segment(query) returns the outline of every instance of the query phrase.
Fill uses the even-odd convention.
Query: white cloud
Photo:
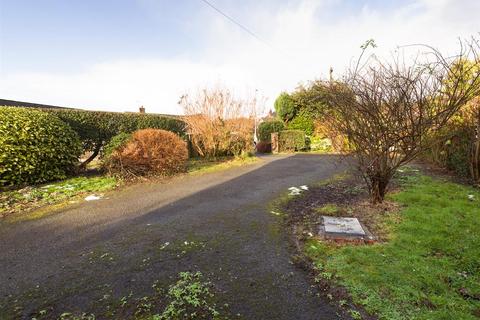
[[[177,104],[179,98],[187,89],[194,90],[205,85],[210,86],[222,81],[229,86],[240,88],[241,84],[249,82],[239,68],[235,68],[227,66],[217,66],[180,60],[127,60],[125,61],[115,61],[96,65],[78,74],[60,74],[28,73],[11,75],[0,80],[1,96],[19,100],[96,110],[129,111],[136,111],[140,105],[146,106],[148,112],[167,113],[177,113],[181,112]],[[229,78],[222,78],[225,74]]]
[[[361,10],[340,12],[344,1],[314,1],[304,0],[295,5],[289,4],[282,8],[250,7],[251,15],[242,18],[242,22],[258,33],[269,45],[261,43],[222,17],[212,12],[207,12],[204,38],[205,47],[196,61],[185,59],[115,60],[96,65],[76,74],[23,73],[4,75],[0,81],[0,97],[43,103],[81,107],[91,109],[123,111],[134,111],[143,103],[149,112],[168,113],[181,113],[177,103],[179,96],[186,91],[220,82],[240,93],[255,89],[269,98],[267,106],[271,106],[276,95],[283,90],[293,90],[299,82],[326,76],[329,68],[333,65],[336,75],[340,74],[360,51],[359,46],[367,39],[374,38],[379,46],[376,54],[385,55],[399,45],[414,43],[428,43],[450,52],[457,46],[457,37],[468,37],[480,32],[480,25],[476,16],[480,9],[480,2],[464,0],[418,0],[393,9],[376,9],[365,5]]]

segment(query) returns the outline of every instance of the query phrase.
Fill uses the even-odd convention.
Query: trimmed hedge
[[[177,118],[162,115],[148,114],[107,112],[70,109],[47,109],[46,111],[57,116],[71,127],[79,136],[82,142],[84,152],[93,152],[92,156],[86,161],[87,163],[95,158],[103,147],[116,135],[120,133],[131,133],[137,130],[149,128],[161,129],[173,132],[181,136],[185,136],[185,123],[181,120]]]
[[[81,152],[81,143],[76,133],[56,116],[33,109],[0,106],[0,185],[19,185],[27,183],[38,183],[65,178],[70,173],[74,170]]]
[[[279,152],[290,152],[297,151],[306,150],[308,146],[307,146],[305,133],[301,130],[284,130],[279,132]]]
[[[260,141],[271,143],[271,133],[278,132],[284,129],[285,127],[283,121],[279,120],[271,120],[260,123],[260,124],[258,128],[258,133]]]

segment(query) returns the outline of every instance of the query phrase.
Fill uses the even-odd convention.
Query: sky
[[[255,94],[265,98],[267,111],[272,108],[275,98],[283,91],[292,91],[301,83],[328,77],[329,68],[333,68],[335,77],[339,77],[360,53],[360,47],[367,39],[374,39],[378,47],[371,52],[379,56],[388,56],[399,46],[417,43],[429,44],[448,54],[458,49],[458,39],[477,35],[480,31],[480,0],[300,0],[296,1],[268,0],[207,0],[212,4],[254,34],[254,36],[220,14],[201,0],[0,0],[0,98],[94,110],[119,111],[137,111],[141,104],[151,113],[182,114],[182,108],[178,105],[179,97],[185,93],[192,94],[206,87],[223,86],[240,98]]]

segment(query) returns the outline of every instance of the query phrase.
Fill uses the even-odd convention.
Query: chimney
[[[142,106],[140,106],[139,111],[139,113],[144,114],[145,112],[145,108]]]

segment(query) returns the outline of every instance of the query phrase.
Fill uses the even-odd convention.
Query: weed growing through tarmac
[[[174,255],[178,258],[180,258],[186,255],[191,252],[196,252],[194,251],[205,249],[206,247],[206,243],[202,241],[188,240],[184,240],[186,241],[166,242],[159,246],[158,249],[160,251],[168,252]]]
[[[100,262],[111,262],[115,261],[115,257],[113,253],[96,250],[94,250],[87,253],[82,254],[82,256],[87,256],[88,258],[88,264],[92,264]]]
[[[97,318],[94,316],[96,315],[83,313],[82,315],[78,316],[76,316],[70,313],[67,312],[60,315],[59,320],[94,320]]]
[[[195,272],[180,272],[176,282],[170,285],[167,289],[163,288],[159,281],[155,281],[152,286],[153,294],[140,297],[135,297],[133,292],[118,299],[114,299],[109,295],[105,295],[101,300],[112,302],[106,306],[106,310],[99,315],[103,318],[146,320],[183,320],[206,319],[223,320],[228,319],[227,312],[228,305],[224,304],[219,307],[216,302],[215,287],[200,271]],[[48,319],[71,320],[96,320],[96,315],[89,313],[76,314],[71,312],[63,312],[55,316],[52,308],[46,308],[37,312],[33,315],[32,320],[44,320]]]
[[[179,278],[177,282],[169,287],[167,296],[170,301],[162,314],[153,315],[152,320],[183,319],[225,319],[220,313],[213,299],[214,295],[212,292],[212,283],[203,281],[203,277],[202,273],[198,272],[193,273],[189,272],[183,272],[179,274]]]
[[[354,310],[349,310],[349,313],[354,320],[361,320],[362,318],[361,314],[358,311]]]

